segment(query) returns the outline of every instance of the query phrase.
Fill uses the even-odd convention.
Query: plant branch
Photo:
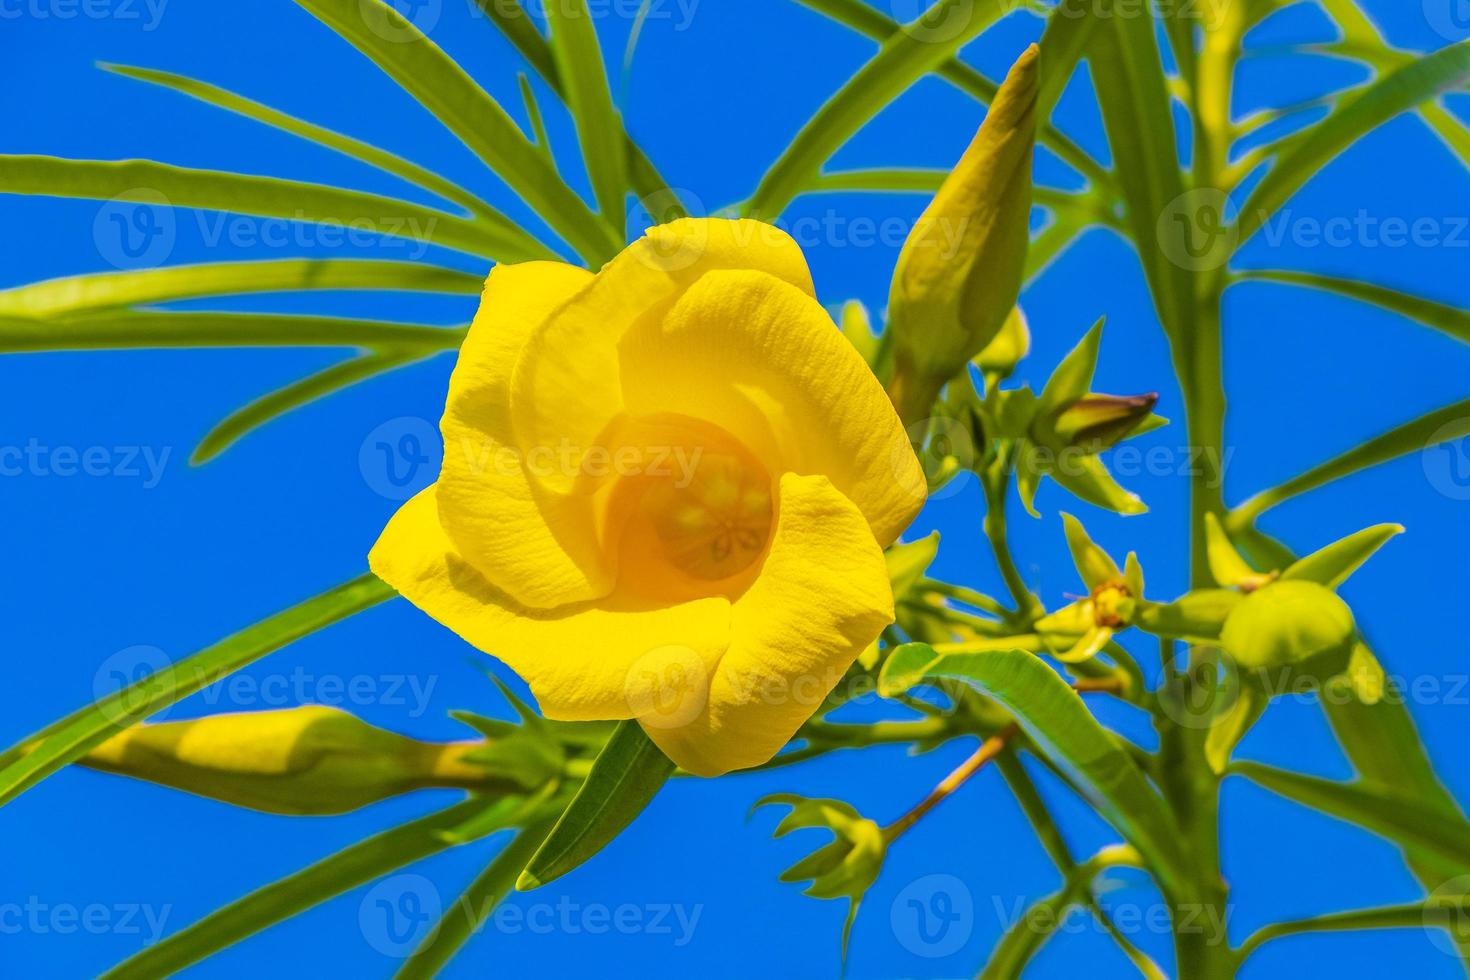
[[[1014,723],[984,741],[975,752],[943,780],[918,804],[883,830],[885,842],[891,843],[917,823],[940,803],[952,795],[987,764],[1003,752],[1012,738],[1019,732],[1019,726]]]

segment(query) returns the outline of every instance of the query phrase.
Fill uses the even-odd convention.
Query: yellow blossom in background
[[[883,550],[909,524],[924,501],[924,479],[899,420],[872,373],[816,300],[804,257],[789,236],[760,222],[686,219],[652,229],[596,274],[554,261],[499,266],[493,271],[455,369],[441,426],[446,449],[440,479],[397,512],[370,555],[372,570],[416,605],[523,676],[548,717],[570,720],[637,718],[652,740],[685,770],[705,776],[758,765],[777,753],[894,615]]]

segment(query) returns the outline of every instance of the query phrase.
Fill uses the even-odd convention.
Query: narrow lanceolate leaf
[[[291,259],[213,263],[69,276],[0,291],[0,318],[57,318],[115,310],[124,307],[206,297],[303,290],[383,290],[416,291],[477,295],[483,287],[483,277],[428,264],[358,259]]]
[[[1470,343],[1470,312],[1394,289],[1362,281],[1302,272],[1279,270],[1249,270],[1241,273],[1239,279],[1283,283],[1323,290],[1377,306],[1447,334],[1465,343]]]
[[[797,0],[802,4],[874,40],[885,42],[902,31],[903,26],[863,0]],[[1048,113],[1039,113],[1038,142],[1080,173],[1096,188],[1108,189],[1109,196],[1114,185],[1113,175],[1077,144],[1046,121]],[[1080,40],[1085,45],[1086,29],[1074,34],[1048,21],[1049,37],[1043,36],[1042,46],[1044,54],[1042,68],[1043,97],[1058,94],[1077,64],[1070,51],[1074,41]],[[998,90],[998,83],[957,58],[952,56],[934,69],[937,76],[985,105],[991,104]],[[1053,12],[1051,20],[1077,13],[1078,0],[1069,0],[1069,4]],[[493,0],[478,0],[483,4]]]
[[[1342,42],[1332,47],[1332,53],[1363,62],[1381,71],[1391,70],[1414,59],[1416,55],[1391,47],[1378,29],[1360,8],[1356,0],[1320,0],[1325,11],[1343,32]],[[1418,111],[1424,121],[1466,165],[1470,167],[1470,132],[1462,121],[1436,100],[1419,105]]]
[[[299,407],[368,379],[405,365],[425,356],[422,350],[387,350],[369,352],[353,357],[254,400],[223,419],[201,439],[190,458],[191,465],[200,465],[212,460],[253,430]]]
[[[1281,937],[1312,932],[1332,932],[1402,928],[1409,929],[1423,929],[1429,927],[1443,927],[1455,934],[1463,930],[1467,899],[1448,896],[1442,900],[1431,899],[1425,902],[1348,911],[1269,925],[1252,934],[1241,946],[1238,952],[1238,962],[1243,962],[1264,943]]]
[[[122,730],[283,646],[390,598],[396,593],[373,575],[364,575],[264,620],[132,684],[26,738],[0,757],[0,806]]]
[[[677,767],[654,744],[636,721],[620,722],[578,792],[515,885],[518,890],[530,890],[544,885],[579,867],[609,843],[643,811]]]
[[[1165,251],[1158,226],[1184,194],[1170,100],[1152,17],[1123,16],[1121,11],[1110,11],[1090,37],[1088,51],[1094,82],[1131,230],[1163,325],[1169,337],[1178,375],[1187,381],[1191,367],[1189,348],[1194,303],[1193,279],[1186,268]]]
[[[506,262],[555,257],[546,247],[508,220],[470,222],[459,216],[402,200],[322,184],[176,166],[145,160],[107,161],[74,160],[43,156],[0,155],[0,192],[132,202],[152,207],[195,208],[357,229],[376,235],[422,241]],[[226,234],[225,224],[199,220],[199,231],[206,244]]]
[[[1367,86],[1361,93],[1345,101],[1323,121],[1291,140],[1290,144],[1242,205],[1238,241],[1243,244],[1269,220],[1315,173],[1365,135],[1399,115],[1448,90],[1464,85],[1470,77],[1470,42],[1461,42],[1409,63]]]
[[[433,172],[402,157],[368,143],[295,117],[221,87],[188,76],[141,67],[102,63],[98,67],[122,76],[167,88],[341,153],[423,188],[493,222],[506,222],[505,218],[469,191]]]
[[[1052,936],[1065,925],[1068,917],[1075,909],[1077,898],[1076,890],[1069,886],[1031,904],[1015,922],[1011,923],[992,951],[988,960],[979,975],[979,980],[1009,980],[1022,976],[1024,969]]]
[[[765,219],[775,218],[817,176],[821,166],[869,120],[918,80],[935,69],[1007,11],[1003,0],[938,0],[919,17],[883,42],[878,53],[824,104],[793,139],[787,149],[765,174],[745,209],[749,216]]]
[[[66,320],[40,319],[0,319],[0,352],[267,346],[298,347],[396,347],[426,353],[460,347],[465,329],[319,316],[257,313],[171,312],[119,310]]]
[[[1043,54],[1039,96],[1037,102],[1038,119],[1045,120],[1051,117],[1064,88],[1074,73],[1086,50],[1092,33],[1096,29],[1102,14],[1101,5],[1087,0],[1061,0],[1049,16],[1039,43]]]
[[[621,249],[623,242],[565,183],[539,149],[528,140],[505,110],[446,54],[394,8],[380,0],[297,0],[298,4],[353,45],[424,106],[496,173],[594,268]]]
[[[1187,890],[1183,859],[1177,847],[1178,832],[1163,803],[1132,758],[1097,721],[1066,682],[1034,655],[1017,650],[985,653],[957,653],[940,657],[928,668],[927,676],[960,678],[973,684],[1011,713],[1043,754],[1067,772],[1105,817],[1142,854],[1166,893],[1178,897]]]
[[[264,887],[224,907],[132,957],[104,975],[109,980],[139,980],[169,976],[213,954],[345,892],[453,846],[475,840],[506,827],[521,813],[523,801],[512,797],[494,801],[476,798],[370,837],[296,873]]]
[[[566,99],[566,89],[548,43],[525,10],[520,0],[474,0],[477,6],[500,31],[560,98]],[[642,203],[658,220],[669,221],[685,215],[683,205],[652,162],[625,130],[623,134],[629,182]]]
[[[602,216],[621,235],[623,231],[626,192],[625,141],[622,123],[614,106],[595,26],[586,0],[566,0],[545,6],[551,42],[567,104],[575,122],[585,163]]]
[[[1232,766],[1230,771],[1300,804],[1329,814],[1367,829],[1400,845],[1412,854],[1427,856],[1450,867],[1470,868],[1470,827],[1433,806],[1367,782],[1341,782],[1309,776],[1255,763],[1241,762]]]
[[[1376,437],[1275,487],[1255,495],[1233,511],[1227,522],[1231,529],[1251,524],[1262,513],[1286,500],[1357,472],[1408,454],[1423,451],[1470,435],[1470,398],[1437,410]]]
[[[435,977],[473,934],[477,933],[502,900],[513,890],[514,882],[550,829],[550,820],[529,825],[506,844],[452,905],[447,908],[435,927],[431,928],[420,945],[397,973],[396,980],[415,980]]]

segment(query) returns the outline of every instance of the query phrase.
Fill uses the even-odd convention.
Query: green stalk
[[[1204,757],[1204,738],[1209,728],[1207,713],[1188,726],[1177,721],[1162,723],[1160,768],[1164,790],[1176,812],[1193,867],[1193,901],[1201,905],[1193,921],[1221,925],[1221,929],[1183,930],[1176,919],[1175,942],[1178,976],[1183,980],[1220,980],[1233,976],[1235,963],[1223,927],[1229,892],[1221,873],[1219,842],[1219,781]],[[1229,271],[1224,266],[1195,273],[1195,307],[1187,377],[1181,378],[1190,443],[1201,462],[1191,475],[1190,499],[1191,583],[1195,588],[1213,585],[1205,550],[1205,515],[1223,512],[1223,474],[1225,401],[1222,367],[1222,302]],[[1221,20],[1205,34],[1189,94],[1194,128],[1194,187],[1230,191],[1225,185],[1232,134],[1231,104],[1234,75],[1247,22],[1243,4],[1227,4],[1217,7]],[[1186,672],[1180,683],[1186,688],[1194,682]]]

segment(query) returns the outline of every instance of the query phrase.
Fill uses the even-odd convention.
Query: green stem
[[[1192,866],[1191,894],[1170,897],[1193,908],[1176,909],[1175,930],[1176,970],[1181,980],[1220,980],[1233,976],[1235,963],[1224,928],[1228,891],[1221,873],[1219,845],[1219,780],[1205,759],[1204,746],[1208,715],[1198,715],[1192,725],[1176,720],[1161,722],[1160,773],[1163,791],[1174,809]],[[1222,302],[1229,271],[1225,268],[1200,270],[1196,275],[1195,306],[1187,377],[1181,378],[1190,444],[1200,464],[1190,473],[1191,581],[1196,588],[1212,584],[1205,548],[1205,516],[1223,512],[1223,476],[1225,399],[1222,370]],[[1190,94],[1194,131],[1194,187],[1225,192],[1232,127],[1231,108],[1234,74],[1247,22],[1244,3],[1219,6],[1220,21],[1204,35]],[[1194,683],[1188,670],[1177,680],[1184,688]],[[1186,690],[1184,703],[1193,703]]]
[[[1017,621],[1030,625],[1040,616],[1042,608],[1038,598],[1026,588],[1009,548],[1006,517],[1007,495],[1012,471],[1008,452],[1003,454],[980,475],[988,505],[984,521],[984,531],[989,542],[1002,577],[1017,609]]]

